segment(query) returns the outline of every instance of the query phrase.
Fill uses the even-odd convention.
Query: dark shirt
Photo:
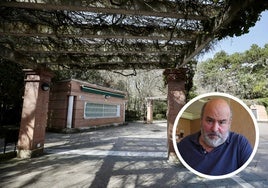
[[[199,142],[200,132],[193,134],[188,136],[183,139],[177,144],[180,154],[186,163],[198,172],[209,175],[224,175],[232,172],[236,170],[240,167],[247,161],[250,156],[252,152],[252,148],[249,142],[244,136],[231,132],[230,133],[227,139],[224,143],[219,146],[215,148],[210,152],[206,152],[200,144]]]

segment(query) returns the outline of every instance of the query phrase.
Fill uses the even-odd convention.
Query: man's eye
[[[223,121],[219,121],[219,124],[222,125],[226,124],[226,121],[224,119]]]
[[[207,119],[208,124],[209,123],[213,123],[213,120],[211,119]]]

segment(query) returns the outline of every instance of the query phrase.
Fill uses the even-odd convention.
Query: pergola
[[[2,0],[0,4],[0,56],[24,65],[29,68],[44,66],[54,69],[57,65],[64,68],[99,69],[112,70],[137,68],[144,69],[154,69],[181,68],[208,46],[211,41],[223,38],[229,35],[240,34],[247,32],[249,27],[255,24],[259,14],[267,7],[267,1],[263,0],[256,1],[252,0],[235,1],[226,0],[109,0]]]
[[[168,115],[168,135],[169,139],[175,117],[185,101],[184,91],[185,73],[183,69],[194,57],[210,48],[210,44],[225,37],[247,33],[249,29],[258,19],[262,11],[268,8],[268,0],[140,0],[1,0],[0,5],[0,58],[21,64],[26,70],[26,84],[18,148],[20,157],[28,156],[43,150],[46,121],[48,94],[42,91],[42,82],[50,82],[51,74],[40,71],[40,68],[53,70],[60,69],[124,70],[129,69],[166,69],[164,74],[168,83],[168,104],[174,104]],[[172,144],[169,140],[169,152],[172,152]]]

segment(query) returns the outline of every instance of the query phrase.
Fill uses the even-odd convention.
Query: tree
[[[163,76],[163,70],[136,70],[134,72],[127,70],[119,72],[115,72],[103,71],[102,74],[105,80],[112,80],[113,84],[113,87],[127,92],[128,98],[127,107],[126,105],[127,115],[129,110],[131,113],[136,115],[136,118],[141,119],[144,117],[146,110],[146,102],[145,98],[148,97],[162,96],[166,96],[166,90],[164,85]]]
[[[204,62],[199,63],[197,67],[197,72],[195,78],[194,78],[196,86],[200,92],[205,91],[209,92],[216,91],[229,93],[244,99],[248,99],[263,98],[268,97],[268,81],[267,77],[268,73],[268,45],[265,45],[264,48],[261,48],[255,44],[253,44],[250,49],[242,53],[237,53],[230,55],[223,51],[216,54],[213,58],[208,60]]]

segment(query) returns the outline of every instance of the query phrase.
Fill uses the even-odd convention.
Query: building
[[[268,122],[268,117],[265,107],[263,105],[259,105],[253,104],[255,105],[251,105],[250,108],[252,111],[258,122]]]
[[[99,126],[116,125],[123,124],[125,121],[125,113],[126,93],[120,91],[105,87],[100,86],[86,82],[73,79],[69,79],[71,80],[66,80],[55,83],[51,88],[51,92],[49,101],[48,122],[48,129],[61,131],[66,130],[97,127]]]

